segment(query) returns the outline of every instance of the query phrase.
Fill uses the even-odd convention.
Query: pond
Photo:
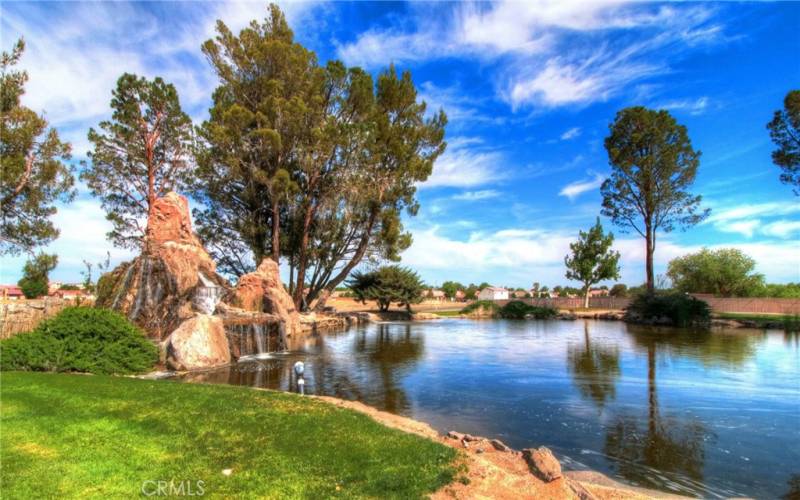
[[[596,469],[629,484],[708,498],[739,496],[771,498],[800,493],[800,336],[777,331],[718,330],[708,333],[634,326],[619,322],[591,321],[520,321],[447,319],[427,322],[373,324],[309,339],[299,351],[272,354],[266,359],[246,361],[222,369],[185,375],[183,380],[255,386],[295,391],[292,366],[298,360],[305,361],[305,392],[361,401],[375,407],[426,422],[441,432],[452,430],[501,439],[516,449],[542,445],[552,448],[567,469]]]

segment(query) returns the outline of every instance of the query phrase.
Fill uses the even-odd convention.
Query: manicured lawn
[[[742,313],[714,313],[713,316],[718,318],[739,320],[762,321],[768,321],[772,322],[781,321],[789,321],[796,320],[797,316],[778,314],[764,314]]]
[[[460,309],[458,310],[434,311],[435,314],[439,316],[448,317],[457,317],[461,315],[461,311]]]
[[[0,438],[2,498],[130,498],[156,489],[159,481],[171,481],[175,488],[190,484],[197,495],[200,480],[206,497],[275,498],[377,497],[418,498],[453,480],[455,451],[440,444],[382,426],[366,416],[296,395],[252,390],[245,388],[143,380],[117,377],[12,372],[0,373]]]

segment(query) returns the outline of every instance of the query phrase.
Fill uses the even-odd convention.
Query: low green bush
[[[644,293],[636,296],[626,310],[626,319],[633,322],[650,323],[668,323],[672,325],[681,327],[692,326],[704,326],[709,324],[711,318],[710,309],[706,302],[686,294],[674,292],[657,292],[653,293]]]
[[[539,307],[531,305],[521,301],[511,301],[501,308],[499,310],[499,315],[504,318],[511,319],[524,319],[528,316],[532,316],[537,319],[545,319],[553,317],[558,313],[555,309],[547,307]]]
[[[124,374],[148,371],[158,360],[158,348],[134,325],[123,316],[111,310],[85,307],[71,307],[65,309],[53,318],[44,321],[31,332],[0,341],[0,370],[50,371],[70,371],[103,374]]]
[[[485,310],[493,315],[497,313],[500,308],[495,302],[488,300],[478,300],[467,305],[461,310],[461,314],[468,314],[473,313],[479,310]]]

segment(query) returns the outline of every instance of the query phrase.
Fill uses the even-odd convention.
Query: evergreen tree
[[[783,183],[793,185],[795,195],[800,195],[800,90],[791,90],[785,97],[783,110],[775,111],[773,119],[767,124],[772,140],[779,148],[772,153],[773,162],[783,170],[780,179]]]
[[[596,223],[588,232],[580,231],[578,241],[570,244],[571,254],[565,257],[565,264],[567,268],[566,275],[568,279],[579,281],[583,283],[584,307],[589,308],[589,293],[592,285],[604,280],[619,278],[619,267],[618,263],[620,256],[618,252],[611,250],[614,238],[612,233],[605,235],[598,217]]]
[[[49,290],[49,274],[57,265],[58,259],[56,255],[40,253],[32,259],[27,261],[23,268],[23,277],[17,282],[19,286],[26,298],[31,299],[47,295]]]
[[[688,227],[696,224],[705,218],[710,211],[700,209],[701,196],[691,195],[687,190],[694,182],[699,164],[700,152],[693,149],[685,127],[681,125],[665,110],[657,111],[641,107],[630,107],[618,112],[614,121],[610,126],[610,134],[604,141],[612,169],[611,176],[600,186],[603,197],[603,215],[610,217],[613,223],[626,230],[632,228],[646,240],[646,274],[648,291],[654,290],[653,256],[656,246],[656,236],[658,231],[670,232],[677,227]]]
[[[141,246],[145,234],[147,218],[156,199],[171,191],[184,191],[191,176],[192,125],[190,118],[182,111],[175,87],[158,77],[151,81],[126,72],[119,78],[111,100],[112,118],[99,124],[99,132],[91,128],[87,136],[93,147],[81,175],[93,194],[100,199],[114,228],[107,236],[117,247],[134,248]]]
[[[14,69],[24,51],[24,42],[20,39],[10,52],[3,52],[0,58],[0,213],[2,217],[0,224],[0,254],[17,255],[22,252],[31,252],[35,247],[44,245],[55,239],[59,233],[49,218],[56,212],[55,201],[70,202],[74,196],[72,168],[62,161],[70,159],[70,145],[60,140],[55,129],[48,128],[47,120],[20,103],[28,77],[27,72]]]
[[[405,307],[411,313],[411,305],[422,301],[425,288],[423,283],[417,274],[409,269],[399,266],[384,266],[374,271],[364,273],[360,272],[355,272],[347,283],[357,299],[363,303],[370,299],[377,302],[381,311],[387,311],[392,302]]]

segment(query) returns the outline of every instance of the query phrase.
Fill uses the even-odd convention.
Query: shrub
[[[523,319],[530,315],[537,319],[546,319],[554,316],[558,313],[555,309],[547,307],[541,307],[533,306],[521,301],[511,301],[501,308],[499,310],[499,315],[504,318],[513,319]]]
[[[488,313],[488,315],[494,316],[498,312],[500,308],[495,302],[488,300],[479,300],[469,304],[461,310],[461,314],[469,314],[477,312],[483,312]]]
[[[651,323],[667,322],[675,326],[704,326],[710,322],[710,309],[707,303],[688,295],[680,293],[665,293],[645,293],[636,296],[626,310],[626,317],[627,321]]]
[[[423,297],[424,286],[418,274],[407,268],[395,265],[391,266],[384,266],[374,271],[368,272],[354,272],[347,284],[358,301],[364,302],[368,300],[375,300],[378,304],[381,311],[387,311],[392,303],[396,303],[411,311],[411,305],[421,302]]]
[[[82,307],[71,307],[65,309],[53,318],[44,321],[31,332],[18,335],[0,342],[0,369],[5,370],[55,371],[71,371],[104,374],[123,374],[141,372],[151,369],[158,359],[158,348],[134,325],[121,315],[112,310]]]

